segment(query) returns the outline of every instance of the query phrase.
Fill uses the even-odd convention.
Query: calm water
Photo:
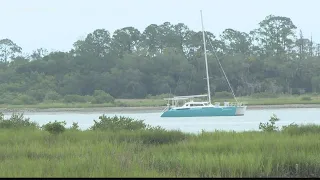
[[[160,118],[161,113],[141,113],[143,112],[129,114],[125,113],[105,114],[108,116],[121,115],[143,120],[148,124],[155,126],[159,125],[160,126],[167,129],[179,129],[182,131],[195,133],[199,132],[203,129],[207,131],[222,130],[233,130],[237,131],[258,130],[259,122],[267,122],[272,114],[274,113],[281,119],[276,125],[287,125],[291,123],[304,124],[312,123],[316,124],[320,124],[320,109],[303,108],[299,109],[277,109],[255,110],[247,110],[245,116],[233,117],[212,117],[190,118]],[[55,120],[67,122],[67,126],[71,126],[72,122],[78,122],[81,129],[86,129],[93,125],[93,119],[98,120],[98,117],[103,114],[103,112],[99,113],[69,113],[65,112],[45,113],[24,113],[24,115],[32,120],[37,122],[41,125]],[[11,114],[5,114],[6,118]]]

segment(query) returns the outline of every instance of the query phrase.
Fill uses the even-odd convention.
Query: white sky
[[[237,30],[248,32],[258,27],[258,23],[270,14],[289,17],[297,27],[303,31],[305,37],[310,37],[312,32],[313,40],[320,43],[320,23],[316,21],[320,14],[319,8],[320,4],[320,0],[255,0],[0,0],[0,39],[9,38],[22,47],[24,52],[30,52],[40,47],[48,49],[49,51],[54,50],[68,51],[76,40],[84,37],[96,29],[100,28],[104,28],[108,30],[112,33],[117,29],[128,26],[132,26],[142,31],[150,24],[161,24],[167,21],[175,24],[180,22],[184,23],[191,29],[196,31],[201,30],[200,14],[200,10],[203,10],[204,21],[205,29],[219,35],[225,28],[233,28]]]

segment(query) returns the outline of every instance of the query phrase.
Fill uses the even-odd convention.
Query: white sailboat
[[[217,102],[213,105],[211,102],[211,98],[210,83],[208,70],[208,66],[206,48],[206,43],[204,27],[203,22],[202,11],[200,11],[201,16],[202,30],[203,37],[204,51],[206,69],[207,91],[208,94],[202,95],[181,96],[177,96],[172,98],[166,98],[164,99],[170,101],[161,116],[162,117],[186,117],[221,116],[240,116],[244,115],[247,107],[237,101],[232,88],[226,75],[218,59],[216,55],[216,57],[224,75],[233,94],[236,101],[236,103],[224,102],[225,103],[221,106],[220,102]],[[207,97],[207,101],[196,102],[192,99],[196,98],[200,98],[203,97]],[[181,106],[177,105],[179,101],[184,101],[184,104]],[[171,100],[171,105],[170,103]]]

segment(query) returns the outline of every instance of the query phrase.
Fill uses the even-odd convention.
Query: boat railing
[[[239,102],[238,101],[237,106],[244,106],[244,103],[243,102]]]
[[[162,112],[164,112],[168,110],[169,108],[169,106],[166,106],[163,110]]]
[[[244,106],[243,102],[224,102],[223,105],[226,106],[234,106],[239,107]],[[218,105],[216,104],[220,105],[220,102],[216,102],[215,105]]]
[[[216,107],[220,106],[220,102],[214,102],[214,104]]]
[[[170,104],[166,104],[168,105],[164,108],[163,112],[167,111],[168,110],[172,107]]]

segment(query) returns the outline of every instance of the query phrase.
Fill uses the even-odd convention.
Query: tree
[[[235,54],[239,53],[249,55],[250,53],[250,47],[252,43],[249,34],[245,33],[246,32],[241,32],[231,29],[228,29],[224,30],[221,36],[221,38],[224,43],[226,47],[225,48],[226,53],[231,54]]]
[[[4,62],[6,62],[10,59],[14,58],[17,54],[22,52],[22,48],[20,47],[11,40],[9,39],[1,39],[0,42],[0,60]]]
[[[282,54],[280,53],[290,52],[290,50],[292,50],[294,44],[295,34],[295,29],[297,28],[293,23],[290,18],[286,17],[279,16],[269,15],[264,20],[259,23],[260,27],[258,29],[254,30],[254,34],[258,35],[255,39],[259,43],[261,47],[267,55]]]
[[[9,103],[15,104],[34,103],[48,100],[54,101],[104,103],[110,98],[143,98],[149,95],[157,95],[171,93],[175,95],[182,95],[201,94],[206,92],[205,67],[202,32],[192,30],[182,23],[173,24],[169,22],[158,24],[150,24],[141,32],[133,26],[116,29],[111,38],[109,31],[105,29],[97,29],[75,42],[72,49],[68,52],[48,52],[42,48],[37,49],[29,56],[22,55],[22,49],[9,39],[0,40],[0,103],[4,104]],[[297,94],[315,92],[320,92],[319,80],[320,62],[320,45],[311,38],[304,35],[301,31],[297,39],[295,32],[297,28],[288,17],[270,15],[260,22],[258,28],[248,32],[242,32],[235,29],[227,28],[219,36],[207,31],[205,32],[212,94],[218,94],[223,91],[231,92],[217,61],[216,53],[237,96],[254,94],[257,98],[270,95],[276,96],[280,93]]]
[[[88,53],[89,54],[96,57],[104,57],[108,54],[110,50],[110,46],[111,40],[110,34],[107,30],[103,29],[98,29],[93,32],[87,35],[88,36],[84,39],[86,40],[80,40],[74,43],[74,46],[76,54]]]
[[[160,38],[160,30],[159,26],[155,24],[152,24],[145,28],[145,29],[142,35],[143,47],[146,49],[148,54],[147,55],[152,57],[156,55],[156,53],[160,52],[161,54],[162,50],[162,46]]]
[[[130,54],[138,50],[138,42],[139,44],[141,34],[140,34],[139,30],[138,30],[133,27],[125,27],[114,32],[111,47],[112,45],[112,50],[119,56],[123,56],[125,52],[126,53],[130,53]]]
[[[30,57],[31,57],[32,60],[39,60],[45,56],[49,55],[48,54],[48,51],[47,50],[43,48],[39,48],[39,49],[34,50]]]

